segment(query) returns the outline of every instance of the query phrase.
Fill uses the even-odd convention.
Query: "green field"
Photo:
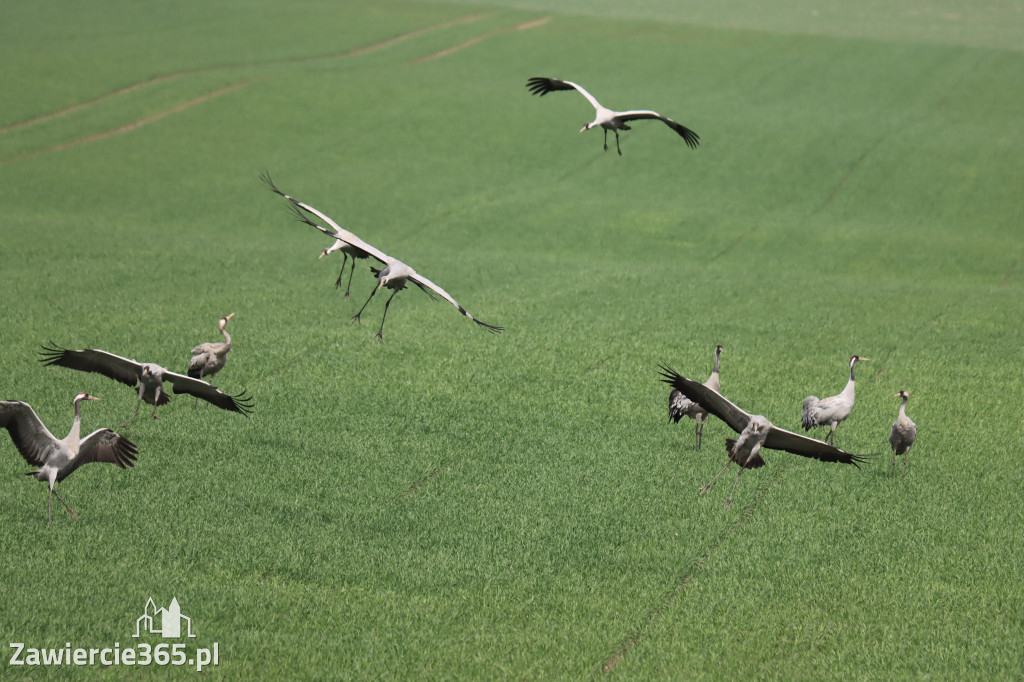
[[[214,677],[477,679],[1020,679],[1024,672],[1023,450],[1024,446],[1024,24],[1020,2],[874,2],[845,6],[787,0],[774,11],[746,1],[730,12],[705,2],[420,2],[71,3],[8,3],[0,27],[0,306],[0,399],[28,401],[59,438],[66,434],[78,390],[103,398],[84,406],[83,431],[120,424],[136,406],[133,390],[102,377],[39,364],[40,344],[103,349],[184,372],[192,345],[217,340],[216,319],[231,312],[234,349],[216,384],[256,396],[250,419],[176,397],[155,422],[141,416],[126,432],[141,450],[134,470],[90,465],[57,486],[82,520],[56,506],[47,526],[46,494],[5,434],[0,434],[0,636],[36,648],[137,646],[171,640],[131,637],[148,598],[165,607],[175,596],[197,631],[187,648],[220,646]],[[858,469],[769,451],[766,467],[744,474],[726,511],[732,470],[704,497],[696,493],[725,463],[726,425],[712,419],[696,453],[692,421],[670,426],[659,362],[703,381],[722,343],[722,393],[785,428],[799,429],[802,398],[839,393],[851,353],[872,358],[859,367],[855,412],[836,432],[840,448],[880,455]],[[494,336],[413,288],[394,298],[381,345],[373,341],[385,299],[377,295],[358,326],[348,323],[375,283],[362,261],[348,302],[334,286],[341,255],[316,259],[329,240],[297,222],[257,178],[266,169],[279,185],[444,287],[478,318],[507,330]],[[601,151],[601,130],[576,134],[594,113],[574,92],[532,98],[523,85],[531,75],[574,79],[611,108],[656,108],[701,134],[694,152],[661,123],[640,122],[622,136],[623,156]],[[8,648],[1,678],[190,676],[191,667],[11,667]],[[919,432],[908,475],[891,477],[887,434],[905,388]]]

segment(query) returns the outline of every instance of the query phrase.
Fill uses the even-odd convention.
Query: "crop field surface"
[[[74,650],[184,643],[189,654],[217,643],[219,660],[202,671],[215,679],[866,679],[1022,679],[1024,669],[1024,125],[1024,4],[1017,1],[778,3],[517,1],[81,2],[6,3],[0,35],[0,400],[25,400],[59,439],[69,430],[77,391],[102,398],[82,406],[82,434],[123,423],[136,407],[137,391],[103,376],[39,363],[42,344],[99,349],[184,373],[193,345],[219,339],[217,319],[231,313],[232,352],[213,383],[228,393],[250,392],[256,407],[248,418],[181,395],[120,430],[140,449],[134,469],[87,465],[54,488],[81,518],[74,520],[57,499],[48,525],[45,491],[6,434],[0,432],[0,626],[3,679],[190,678],[195,665],[15,665],[15,647]],[[835,433],[839,448],[874,456],[857,468],[764,449],[765,467],[744,472],[726,509],[737,467],[697,494],[728,461],[724,441],[736,434],[712,416],[696,451],[692,419],[671,425],[661,362],[700,382],[707,378],[720,343],[722,393],[744,409],[800,434],[803,398],[839,394],[858,353],[856,407]],[[506,330],[493,335],[411,285],[392,300],[380,344],[374,340],[390,290],[375,295],[356,325],[349,322],[378,283],[360,259],[345,301],[340,252],[317,258],[334,241],[298,221],[258,177],[266,171],[278,186],[441,286],[475,317]],[[656,109],[701,135],[695,150],[659,121],[637,121],[603,152],[603,130],[578,131],[595,113],[577,92],[531,96],[525,82],[536,75],[572,80],[613,109]],[[163,608],[176,598],[196,637],[133,636],[148,599]],[[905,474],[886,441],[903,389],[918,433]]]

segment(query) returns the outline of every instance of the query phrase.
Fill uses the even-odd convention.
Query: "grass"
[[[216,319],[232,311],[235,348],[217,384],[257,396],[250,420],[176,398],[156,422],[140,419],[128,431],[141,453],[133,471],[87,466],[59,486],[81,522],[60,511],[46,527],[43,486],[19,474],[27,469],[8,440],[0,464],[2,635],[37,647],[132,645],[133,624],[149,596],[164,605],[175,595],[198,629],[197,646],[221,645],[216,677],[577,679],[582,678],[1019,678],[1021,671],[1019,466],[1022,373],[1021,94],[1022,53],[992,44],[788,33],[441,3],[304,3],[289,10],[252,0],[224,6],[166,5],[162,22],[126,5],[101,16],[65,3],[25,5],[0,30],[0,50],[15,76],[0,82],[1,128],[147,83],[60,116],[0,132],[3,398],[27,400],[60,437],[79,389],[104,399],[85,408],[84,429],[119,424],[134,408],[133,392],[101,377],[38,365],[41,342],[108,350],[182,370],[193,344],[216,339]],[[857,407],[836,438],[849,451],[883,453],[858,471],[772,452],[766,467],[742,476],[731,511],[723,510],[730,473],[705,497],[695,493],[724,463],[725,426],[712,420],[697,454],[690,423],[668,426],[659,361],[703,379],[721,342],[723,391],[740,405],[796,429],[802,398],[839,392],[850,353],[873,359],[858,370]],[[361,265],[348,303],[333,286],[340,260],[315,259],[325,240],[297,223],[256,178],[266,168],[280,185],[447,288],[474,316],[508,330],[495,337],[413,289],[395,297],[381,346],[371,340],[384,305],[377,296],[358,327],[347,323],[374,283]],[[623,157],[601,151],[601,133],[575,134],[591,112],[578,96],[529,97],[523,84],[533,74],[573,78],[610,106],[652,106],[697,130],[703,144],[692,152],[661,125],[639,125],[622,137]],[[908,476],[890,478],[887,434],[904,388],[919,432]],[[71,669],[6,668],[14,676],[64,676]],[[55,151],[51,149],[150,119],[148,124]],[[92,667],[73,674],[131,676],[134,670]],[[418,60],[484,36],[445,57]]]

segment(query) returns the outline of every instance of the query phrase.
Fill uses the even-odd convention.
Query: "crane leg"
[[[616,144],[618,153],[621,157],[622,154],[621,149],[619,145],[619,135],[618,130],[615,130]]]
[[[894,453],[892,465],[891,475],[895,475],[896,457],[895,451],[894,449]]]
[[[700,494],[704,494],[710,489],[712,485],[717,479],[733,462],[730,460],[707,485],[703,486],[700,490]]]
[[[604,151],[607,151],[608,148],[607,143],[607,128],[605,128],[604,131]]]
[[[904,476],[906,473],[907,467],[909,460],[909,454],[910,456],[909,449],[908,450],[905,456],[904,465]],[[894,464],[895,462],[895,457],[894,459]]]
[[[358,322],[360,319],[361,314],[375,294],[380,285],[375,286],[368,299],[356,314],[349,320],[353,323]]]
[[[696,439],[695,448],[698,452],[701,448],[702,437],[703,427],[704,423],[699,415],[696,419],[695,441]]]
[[[60,496],[52,487],[50,491],[51,496],[55,495],[65,506],[70,514],[74,519],[79,520],[79,518],[72,509]],[[52,496],[50,502],[52,504]],[[48,506],[49,508],[49,502]]]
[[[382,343],[382,334],[384,323],[389,306],[394,296],[398,293],[399,289],[396,289],[392,294],[387,300],[385,306],[384,313],[381,324],[380,328],[375,338]]]
[[[142,402],[142,397],[145,389],[145,385],[140,383],[138,399],[137,405],[135,410],[131,416],[122,424],[117,428],[121,429],[125,428],[137,415],[140,409]]]
[[[725,508],[729,509],[731,505],[731,501],[740,477],[744,469],[741,467],[734,482],[734,485],[731,492],[729,497],[725,503]]]
[[[836,428],[837,424],[833,424],[829,433],[826,439],[826,443],[834,445],[834,435]]]
[[[159,384],[156,389],[153,403],[152,420],[157,420],[158,418],[156,414],[157,405],[162,394],[162,384]]]
[[[352,280],[354,273],[355,263],[355,259],[353,256],[353,263],[350,269],[350,275],[347,287],[344,296],[344,300],[348,300],[350,297],[350,291]]]
[[[343,263],[341,267],[341,270],[335,284],[336,288],[340,288],[342,282],[344,270],[345,269],[348,257],[347,254],[343,253]]]

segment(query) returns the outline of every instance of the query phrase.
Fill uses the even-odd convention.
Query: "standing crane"
[[[52,518],[52,498],[55,494],[75,520],[79,518],[71,508],[54,489],[55,483],[63,481],[81,465],[96,462],[116,464],[119,468],[133,467],[138,455],[137,447],[126,438],[109,429],[99,429],[80,439],[81,407],[82,401],[92,401],[100,399],[81,391],[73,399],[74,417],[70,432],[62,441],[50,433],[30,405],[21,401],[0,401],[0,426],[7,429],[16,448],[28,463],[40,468],[26,474],[48,483],[48,524]]]
[[[232,340],[226,329],[226,324],[236,313],[232,313],[218,321],[218,329],[224,338],[224,342],[209,342],[198,345],[191,350],[192,355],[186,375],[195,379],[201,379],[206,376],[210,377],[209,381],[211,385],[216,374],[225,366],[228,353],[232,346]],[[194,405],[199,400],[196,396]]]
[[[412,282],[434,300],[439,296],[453,305],[460,313],[491,333],[501,333],[504,328],[485,323],[472,315],[443,289],[407,265],[365,242],[352,233],[342,229],[327,216],[313,207],[279,191],[270,181],[267,175],[263,179],[271,185],[272,190],[288,199],[302,220],[320,231],[346,243],[356,247],[381,263],[383,268],[370,268],[378,281],[366,302],[352,318],[352,322],[358,322],[363,311],[380,287],[386,287],[394,291],[386,302],[380,328],[375,336],[377,340],[382,341],[382,332],[388,309],[393,298],[408,282]],[[316,216],[335,227],[333,233],[308,218],[303,212]]]
[[[701,447],[703,427],[708,417],[708,412],[696,402],[690,400],[677,389],[672,389],[669,398],[669,417],[677,424],[684,415],[696,420],[695,435],[695,449],[699,451]],[[720,356],[723,350],[722,345],[717,345],[714,356],[714,363],[712,373],[704,385],[716,392],[721,393],[719,372]]]
[[[840,394],[819,400],[816,396],[809,396],[803,401],[802,426],[806,430],[819,426],[830,426],[830,432],[826,438],[825,442],[834,444],[834,435],[837,425],[849,417],[853,409],[855,398],[855,386],[854,369],[857,362],[870,360],[853,354],[849,361],[849,379],[844,389]]]
[[[896,457],[901,454],[905,455],[904,464],[904,473],[906,473],[907,466],[909,459],[909,451],[916,438],[916,424],[907,416],[905,411],[909,398],[909,394],[905,389],[893,396],[902,399],[897,418],[892,425],[889,436],[889,442],[893,450],[893,459],[892,474],[895,474]]]
[[[664,382],[671,385],[692,401],[697,402],[739,434],[739,439],[726,439],[726,449],[730,460],[709,483],[700,489],[701,494],[707,492],[720,475],[734,462],[741,466],[725,506],[730,507],[733,494],[743,470],[758,468],[766,464],[760,453],[762,448],[777,449],[826,462],[846,463],[857,466],[868,456],[848,453],[832,445],[777,427],[762,415],[750,415],[715,391],[702,384],[684,377],[669,367],[662,365],[660,369]]]
[[[584,125],[579,132],[583,132],[598,126],[604,129],[604,150],[607,151],[607,133],[610,129],[615,133],[618,155],[622,155],[619,139],[619,130],[631,130],[627,122],[636,120],[651,119],[660,120],[681,136],[691,149],[696,149],[699,143],[699,137],[694,131],[655,111],[647,110],[613,111],[603,106],[588,92],[576,83],[553,78],[534,77],[527,80],[527,87],[532,94],[543,96],[550,92],[564,90],[576,90],[587,99],[594,108],[596,113],[594,120]]]
[[[315,228],[324,234],[335,239],[334,243],[329,247],[324,248],[319,255],[320,259],[337,251],[341,251],[343,255],[343,261],[340,273],[336,281],[336,288],[340,288],[346,264],[351,256],[352,265],[348,282],[343,299],[348,300],[350,296],[350,289],[356,260],[369,258],[370,254],[349,241],[345,241],[345,236],[355,239],[355,235],[342,228],[328,216],[284,193],[277,187],[266,171],[259,177],[272,191],[288,200],[291,207],[299,220]],[[311,212],[329,225],[331,229],[327,229],[308,219],[299,207]]]
[[[156,408],[170,402],[170,397],[163,387],[164,382],[169,382],[175,394],[187,393],[223,409],[247,415],[252,411],[253,401],[243,392],[233,396],[222,392],[205,381],[173,372],[153,363],[140,363],[99,349],[69,350],[58,347],[44,347],[40,361],[47,365],[57,365],[81,371],[99,373],[132,387],[138,386],[138,401],[135,411],[129,419],[118,428],[123,428],[137,416],[142,402],[153,405],[152,419],[157,419]]]

